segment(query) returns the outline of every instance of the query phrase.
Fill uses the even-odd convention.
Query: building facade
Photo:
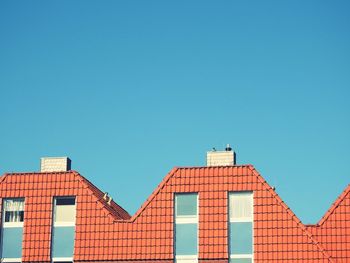
[[[179,262],[248,263],[301,262],[311,263],[334,262],[341,263],[350,262],[350,185],[346,188],[319,223],[315,225],[304,225],[280,198],[274,190],[255,169],[252,165],[237,165],[233,162],[227,165],[214,162],[216,166],[196,167],[179,167],[172,169],[138,211],[132,216],[80,174],[70,169],[70,164],[65,169],[55,168],[32,173],[8,173],[0,177],[1,247],[2,262],[97,262],[101,263],[114,262],[153,262],[164,263]]]

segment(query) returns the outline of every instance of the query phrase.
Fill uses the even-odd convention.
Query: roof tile
[[[77,196],[77,211],[74,261],[104,262],[102,261],[118,262],[134,260],[165,262],[172,262],[173,254],[173,194],[180,192],[199,192],[199,254],[200,262],[228,262],[228,226],[227,222],[228,204],[228,191],[254,191],[254,263],[273,262],[304,262],[308,263],[325,262],[334,262],[330,255],[340,262],[350,260],[349,250],[350,244],[349,208],[350,202],[347,189],[326,215],[319,225],[305,227],[295,215],[251,165],[243,166],[175,168],[168,174],[137,212],[132,217],[121,207],[113,201],[110,206],[103,198],[104,194],[85,178],[76,172],[7,174],[0,178],[0,192],[2,197],[25,197],[25,227],[23,245],[23,262],[42,262],[50,260],[50,248],[52,209],[52,201],[54,196],[66,195]]]

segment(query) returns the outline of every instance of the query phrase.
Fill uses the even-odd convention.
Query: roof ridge
[[[347,185],[347,186],[341,193],[322,217],[316,225],[316,226],[320,226],[324,224],[333,213],[335,210],[345,198],[349,193],[350,191],[350,184]]]
[[[250,165],[249,168],[258,179],[266,188],[278,202],[281,205],[297,224],[300,228],[305,234],[319,250],[322,254],[323,253],[326,258],[332,263],[334,262],[333,260],[325,249],[313,236],[307,229],[307,228],[296,215],[288,206],[279,196],[266,181],[255,168],[253,165]]]
[[[174,167],[163,179],[158,185],[157,187],[146,200],[137,211],[130,219],[130,221],[135,221],[136,217],[137,219],[145,209],[154,198],[160,191],[169,180],[179,169],[178,167]]]
[[[131,217],[129,213],[123,207],[118,204],[112,199],[111,201],[111,205],[107,206],[113,209],[115,213],[117,213],[121,218],[125,217],[125,215],[129,218],[126,219],[128,219]],[[97,191],[99,195],[103,196],[104,196],[105,193],[96,186],[86,178],[85,177],[80,175],[86,183],[88,183],[91,188],[93,188],[93,190],[96,194]],[[125,214],[123,215],[121,215],[119,211],[118,213],[119,208]],[[104,201],[100,201],[104,204],[106,200],[105,200],[102,198]],[[99,200],[101,200],[101,197],[99,196]]]
[[[96,199],[102,206],[101,209],[105,208],[108,212],[113,218],[113,219],[118,221],[123,220],[121,221],[129,220],[129,218],[122,218],[126,216],[130,217],[129,213],[123,208],[119,205],[113,201],[112,202],[114,203],[111,203],[117,207],[114,210],[112,206],[108,205],[107,205],[106,201],[102,198],[103,192],[82,175],[76,171],[72,171],[73,175],[74,174],[78,181],[86,185],[86,189],[88,189],[91,195],[93,195]],[[125,215],[120,214],[116,209],[117,209],[121,209],[125,214]],[[98,196],[97,194],[101,195],[102,196]]]
[[[249,164],[245,164],[247,165],[237,165],[231,166],[233,165],[223,166],[194,166],[188,167],[190,166],[183,167],[175,166],[163,179],[158,185],[156,188],[136,212],[129,220],[131,222],[135,221],[137,217],[139,217],[144,210],[153,199],[159,192],[169,180],[178,170],[183,169],[202,169],[215,168],[236,167],[234,168],[241,167],[248,167],[252,166]],[[129,221],[128,220],[124,220],[127,221]]]
[[[12,172],[6,173],[3,175],[10,175],[8,176],[17,175],[26,175],[43,174],[64,174],[78,172],[74,170],[69,170],[67,171],[52,171],[48,172],[50,171],[44,172],[38,171],[22,172]]]
[[[198,169],[215,168],[225,168],[230,167],[234,168],[243,167],[249,167],[253,165],[249,164],[243,164],[241,165],[224,165],[208,166],[176,166],[176,168],[181,169]]]
[[[0,184],[7,178],[8,174],[6,173],[4,174],[0,177]]]

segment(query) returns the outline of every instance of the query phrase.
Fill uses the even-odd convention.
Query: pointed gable
[[[74,254],[74,262],[126,262],[136,261],[143,262],[173,262],[174,252],[174,193],[198,193],[199,219],[198,240],[199,244],[198,255],[200,262],[227,262],[229,256],[228,245],[228,196],[230,192],[252,191],[254,200],[254,219],[253,223],[254,233],[254,263],[273,262],[307,262],[335,262],[328,253],[330,248],[333,259],[341,247],[342,259],[346,259],[349,252],[348,240],[340,233],[339,240],[345,240],[345,246],[328,247],[329,235],[321,229],[335,229],[331,236],[337,237],[340,228],[348,231],[349,200],[348,189],[342,196],[323,221],[320,227],[305,227],[289,208],[251,165],[238,166],[173,168],[132,218],[122,207],[112,201],[109,205],[103,198],[103,193],[84,177],[75,171],[64,172],[8,174],[0,178],[0,197],[25,197],[25,214],[23,248],[23,262],[50,262],[50,246],[51,238],[53,197],[58,196],[76,196],[76,220]]]
[[[24,262],[31,262],[50,261],[51,232],[52,226],[53,202],[53,198],[57,196],[77,196],[76,240],[76,248],[78,249],[79,240],[88,240],[87,236],[83,236],[90,227],[99,223],[102,225],[112,224],[115,220],[127,219],[131,217],[121,207],[114,203],[110,207],[102,197],[100,191],[92,187],[86,179],[76,172],[54,172],[52,173],[25,173],[7,174],[2,178],[3,180],[0,186],[0,196],[13,198],[20,197],[25,197],[25,216],[24,225],[23,248],[22,256]]]
[[[132,259],[158,259],[171,260],[173,256],[173,199],[174,193],[197,192],[199,197],[199,258],[210,260],[228,259],[228,229],[227,225],[228,205],[228,192],[243,191],[254,191],[254,248],[255,262],[292,262],[296,260],[305,260],[302,262],[330,262],[327,254],[296,217],[271,188],[251,166],[237,166],[235,167],[176,168],[168,175],[151,196],[131,220],[130,223],[122,222],[115,222],[114,230],[114,239],[111,258],[117,258],[121,260]],[[88,260],[87,255],[82,255],[80,259]],[[93,251],[89,257],[95,258],[96,256]]]

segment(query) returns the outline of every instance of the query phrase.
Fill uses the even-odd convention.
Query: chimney
[[[40,170],[42,172],[54,172],[67,171],[71,170],[71,160],[67,157],[43,157],[42,159],[41,157]]]
[[[228,143],[224,151],[217,151],[214,147],[212,151],[208,151],[207,154],[207,166],[232,166],[236,164],[236,155],[234,151],[232,151],[232,149]]]

